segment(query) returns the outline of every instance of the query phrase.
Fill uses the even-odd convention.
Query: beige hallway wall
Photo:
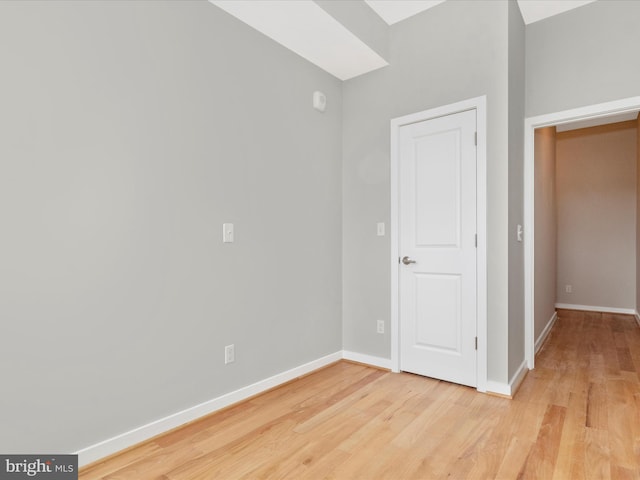
[[[636,123],[637,144],[636,153],[636,299],[635,308],[636,312],[640,311],[639,307],[640,301],[640,192],[638,192],[638,187],[640,184],[640,115],[639,113]]]
[[[556,293],[557,263],[556,177],[556,127],[548,127],[535,130],[535,164],[534,168],[535,188],[535,276],[534,339],[538,339],[551,319],[555,311]]]
[[[637,130],[636,120],[622,123],[558,133],[556,147],[556,170],[558,242],[557,303],[601,307],[634,309],[636,298],[636,192]],[[566,292],[566,285],[572,285],[572,293]]]

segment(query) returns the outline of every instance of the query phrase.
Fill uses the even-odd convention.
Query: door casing
[[[391,367],[393,372],[400,372],[399,278],[398,259],[400,255],[399,248],[399,195],[400,191],[399,178],[399,130],[403,126],[465,111],[476,109],[477,127],[477,174],[476,178],[477,212],[477,313],[477,333],[478,339],[477,362],[477,390],[485,393],[487,389],[487,295],[486,195],[486,96],[480,96],[451,104],[392,119],[391,128],[390,174],[391,206],[390,227],[391,245],[390,259],[391,267]]]

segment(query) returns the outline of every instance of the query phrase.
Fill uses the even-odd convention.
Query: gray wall
[[[509,361],[508,378],[511,379],[516,374],[524,359],[525,354],[524,331],[524,255],[523,242],[517,241],[517,225],[524,225],[524,124],[525,96],[525,26],[518,5],[515,1],[509,1],[508,47],[508,82],[509,108],[508,112],[509,152],[509,225],[508,232],[509,254],[509,291],[508,295],[509,315],[509,346],[508,357]]]
[[[640,62],[638,58],[638,46],[640,42],[640,2],[623,0],[600,0],[571,11],[528,25],[526,30],[527,94],[527,117],[640,95]]]
[[[0,145],[0,375],[4,387],[0,396],[0,452],[69,452],[341,349],[341,82],[206,2],[146,1],[136,2],[0,2],[0,129],[3,139]],[[314,89],[327,93],[329,109],[322,115],[310,107]],[[221,223],[235,222],[236,244],[221,244]],[[237,362],[223,366],[223,346],[234,342]]]
[[[343,92],[343,321],[345,349],[386,358],[390,357],[389,317],[390,301],[390,236],[376,237],[376,222],[384,221],[388,225],[390,216],[389,145],[390,120],[396,117],[486,94],[488,105],[488,330],[488,373],[491,380],[506,382],[508,374],[508,257],[507,229],[508,225],[508,56],[507,45],[508,7],[506,2],[454,1],[446,2],[391,27],[388,67],[345,82]],[[376,319],[387,321],[386,333],[382,335],[376,333]]]
[[[636,134],[637,138],[636,151],[637,156],[636,169],[636,294],[635,305],[636,315],[640,310],[640,115],[639,113],[636,123]]]
[[[558,133],[556,145],[556,171],[558,236],[557,303],[602,307],[634,309],[636,292],[636,155],[636,121],[630,121],[621,123]],[[565,291],[565,285],[572,285],[572,294]]]
[[[556,193],[556,136],[555,127],[535,129],[534,148],[534,210],[535,214],[534,265],[535,282],[534,289],[534,339],[536,342],[555,313],[557,273],[557,216]]]

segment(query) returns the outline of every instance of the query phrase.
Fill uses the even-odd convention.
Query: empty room
[[[638,168],[637,113],[640,109],[640,1],[448,0],[444,1],[320,0],[9,0],[0,2],[0,375],[0,478],[162,479],[309,478],[362,479],[509,478],[637,478],[640,473],[640,380]],[[605,144],[631,144],[615,169],[590,157]],[[600,132],[585,146],[574,141],[586,130]],[[608,181],[609,194],[593,196]]]

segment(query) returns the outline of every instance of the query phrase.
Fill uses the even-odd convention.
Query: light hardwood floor
[[[290,479],[484,479],[489,478],[512,479],[640,479],[640,329],[631,316],[561,310],[554,330],[537,358],[536,370],[530,371],[513,401],[479,393],[472,389],[408,374],[394,374],[344,361],[169,433],[81,471],[80,479],[180,480],[285,478]]]

